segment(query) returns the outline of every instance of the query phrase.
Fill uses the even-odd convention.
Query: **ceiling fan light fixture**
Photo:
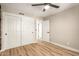
[[[43,8],[47,10],[51,7],[48,5],[47,5]]]

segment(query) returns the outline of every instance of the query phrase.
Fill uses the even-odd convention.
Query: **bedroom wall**
[[[47,18],[50,19],[50,33],[51,37],[50,35],[50,41],[53,42],[57,43],[61,45],[76,49],[77,50],[79,50],[79,6],[75,6],[77,7],[74,7],[59,13],[51,16]]]

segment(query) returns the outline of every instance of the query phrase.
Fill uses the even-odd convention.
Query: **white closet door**
[[[4,41],[3,44],[5,41],[5,45],[6,49],[12,48],[18,46],[20,46],[20,42],[21,44],[20,40],[21,42],[20,36],[21,38],[20,33],[21,35],[20,24],[20,19],[21,21],[20,17],[12,14],[7,13],[3,15],[5,16],[2,17],[4,17],[3,21],[3,25],[4,33],[3,31],[4,36],[3,34],[4,38]]]
[[[33,41],[35,38],[35,28],[34,19],[29,17],[23,16],[22,19],[22,45],[33,43]]]
[[[43,26],[43,39],[44,41],[48,41],[49,43],[49,20],[43,20],[43,24],[42,22]]]

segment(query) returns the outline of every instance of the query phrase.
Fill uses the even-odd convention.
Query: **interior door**
[[[43,24],[42,22],[43,28],[43,41],[49,41],[49,33],[50,35],[49,30],[49,20],[43,20]]]
[[[35,40],[35,26],[34,19],[30,17],[22,16],[22,45],[33,43],[33,40]]]
[[[4,30],[3,34],[4,38],[4,42],[2,43],[6,43],[4,45],[6,48],[7,49],[15,47],[20,46],[21,41],[20,43],[21,39],[20,37],[22,36],[20,36],[21,32],[20,28],[21,30],[20,25],[20,21],[21,21],[20,17],[9,13],[5,13],[3,17],[4,17],[3,21],[4,19],[3,24],[3,32]]]

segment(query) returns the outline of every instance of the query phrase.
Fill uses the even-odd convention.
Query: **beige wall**
[[[50,21],[50,33],[51,31],[50,35],[51,33],[50,39],[51,41],[59,44],[73,48],[79,50],[79,6],[75,6],[77,7],[74,7],[59,13],[54,15],[55,16],[51,16],[49,17]]]

